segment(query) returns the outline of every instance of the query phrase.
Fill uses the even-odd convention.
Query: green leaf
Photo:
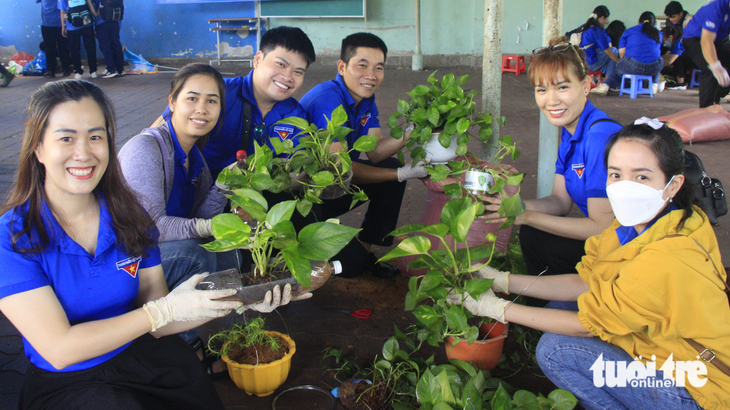
[[[334,109],[331,115],[331,121],[335,127],[341,126],[348,121],[348,116],[346,110],[341,105]]]
[[[248,238],[244,238],[239,241],[216,240],[205,244],[201,244],[202,247],[211,252],[226,252],[231,250],[240,248],[248,245]]]
[[[438,403],[433,409],[438,409],[439,404],[447,404],[452,405],[456,402],[451,386],[447,372],[444,371],[435,376],[441,391],[441,397],[444,403]],[[444,409],[452,409],[449,405]]]
[[[427,115],[427,120],[436,128],[439,124],[440,115],[437,108],[436,107],[432,107],[428,110]]]
[[[398,159],[401,164],[405,164],[405,154],[400,150],[399,149],[396,153]]]
[[[389,117],[387,123],[388,127],[392,129],[398,126],[398,113],[395,113]]]
[[[303,257],[313,260],[323,261],[329,259],[339,252],[361,229],[358,229],[343,225],[327,222],[316,222],[302,228],[298,235],[299,251]]]
[[[501,384],[500,384],[491,402],[491,408],[494,410],[509,410],[513,409],[512,401],[508,392],[504,388]]]
[[[400,227],[392,232],[387,236],[399,236],[413,233],[418,232],[429,234],[442,238],[448,234],[448,226],[444,224],[429,225],[417,224],[410,224]]]
[[[412,91],[413,94],[417,96],[421,96],[429,93],[429,89],[427,86],[423,85],[417,85]]]
[[[491,128],[492,127],[486,126],[488,127],[484,127],[480,128],[478,135],[481,140],[485,141],[489,140],[493,132]]]
[[[443,132],[438,135],[438,139],[439,143],[442,147],[447,148],[452,144],[452,134],[448,134],[445,132]]]
[[[460,332],[467,327],[467,319],[462,307],[457,305],[451,305],[446,312],[445,317],[446,322],[449,329],[454,332]]]
[[[405,239],[394,249],[379,259],[385,261],[404,256],[426,254],[431,248],[431,242],[427,237],[421,236],[414,236]]]
[[[537,397],[535,394],[526,390],[520,390],[515,393],[513,397],[513,401],[515,405],[522,409],[529,410],[538,410],[540,409]]]
[[[418,288],[418,292],[426,292],[442,284],[444,280],[444,275],[437,271],[429,271],[423,278]]]
[[[502,196],[502,201],[500,206],[498,210],[499,215],[510,217],[515,217],[522,214],[524,211],[519,193],[518,193],[510,197],[506,197]]]
[[[421,377],[418,382],[416,389],[416,396],[418,401],[422,404],[434,404],[434,400],[433,393],[431,389],[431,385],[434,379],[434,377],[430,370],[426,370]]]
[[[369,198],[368,199],[367,194],[363,191],[357,191],[352,197],[351,206],[350,204],[350,209],[353,209],[358,203],[362,203],[367,202]]]
[[[296,207],[298,212],[303,216],[307,216],[309,212],[310,212],[313,205],[314,204],[310,201],[306,199],[299,199],[301,200],[297,201]]]
[[[321,171],[311,176],[312,180],[315,184],[319,186],[324,187],[331,185],[334,181],[334,176],[332,172],[326,171]]]
[[[456,134],[456,126],[457,122],[453,120],[449,120],[444,126],[444,130],[443,133],[450,136]]]
[[[371,151],[375,148],[378,141],[377,136],[373,135],[364,135],[359,138],[356,141],[353,145],[353,149],[359,151],[363,152],[367,152]]]
[[[282,249],[297,244],[296,231],[292,222],[288,220],[282,220],[274,226],[272,230],[276,235],[272,241],[273,246],[277,249]]]
[[[383,346],[382,351],[383,358],[391,362],[395,357],[395,353],[399,350],[399,344],[395,337],[392,337],[387,340]]]
[[[284,260],[292,275],[300,284],[306,287],[310,287],[311,273],[311,267],[309,259],[301,254],[297,246],[290,246],[281,250]],[[318,259],[322,261],[326,259]]]
[[[425,108],[416,108],[412,113],[410,118],[413,122],[418,123],[419,123],[423,122],[427,120],[427,113]]]
[[[554,403],[553,409],[558,410],[570,410],[574,408],[578,403],[576,397],[570,392],[566,390],[561,389],[557,389],[549,393],[547,398]]]
[[[515,174],[508,177],[507,178],[507,185],[515,186],[520,184],[521,183],[523,179],[525,174],[523,173],[518,173],[520,174]]]
[[[410,108],[410,106],[408,102],[402,99],[398,99],[397,106],[397,113],[401,114],[405,114]]]
[[[230,213],[226,213],[214,216],[211,223],[212,227],[213,235],[216,239],[226,241],[239,241],[250,237],[251,227],[243,222],[238,216]]]
[[[290,125],[303,130],[309,127],[309,122],[302,118],[298,117],[287,117],[274,123],[273,125],[283,124]]]
[[[471,75],[466,74],[459,77],[455,80],[455,84],[460,87],[462,86],[469,80],[470,76]]]
[[[453,407],[445,402],[438,402],[440,403],[436,403],[433,407],[432,410],[453,410]]]
[[[433,307],[428,306],[424,305],[419,305],[413,312],[414,317],[421,323],[425,326],[427,326],[439,320],[441,320],[441,316],[435,311]]]
[[[488,279],[476,278],[471,280],[466,283],[465,290],[470,296],[476,300],[478,299],[480,295],[488,291],[492,287],[493,279]]]
[[[455,240],[459,242],[466,242],[466,236],[471,227],[471,226],[475,219],[479,205],[478,203],[473,203],[470,207],[456,215],[456,219],[452,220],[452,224],[450,226],[450,230]]]
[[[256,202],[262,206],[264,210],[268,210],[268,203],[261,193],[255,190],[251,189],[239,189],[232,192],[237,197],[246,198]],[[231,198],[235,200],[237,198]]]
[[[469,119],[465,118],[460,118],[457,123],[456,125],[456,129],[458,134],[462,134],[466,132],[470,126],[470,122]]]
[[[279,222],[284,221],[289,221],[294,211],[297,202],[293,200],[289,200],[278,203],[271,208],[267,214],[266,218],[266,222],[272,226],[276,226]]]
[[[454,77],[455,77],[453,73],[445,74],[442,80],[442,88],[445,90],[453,86],[454,86]]]
[[[458,198],[462,196],[462,190],[461,186],[457,183],[452,183],[454,184],[443,185],[444,192],[448,198]]]
[[[459,143],[455,152],[458,156],[462,156],[466,154],[468,149],[467,144],[468,143]]]

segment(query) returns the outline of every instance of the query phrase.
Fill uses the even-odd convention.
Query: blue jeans
[[[536,356],[541,369],[550,380],[559,388],[571,391],[578,399],[581,405],[587,410],[600,409],[612,410],[625,409],[644,409],[701,410],[701,408],[684,387],[632,387],[628,384],[624,387],[595,387],[591,366],[603,354],[603,361],[624,362],[629,363],[633,361],[632,357],[622,349],[596,338],[588,338],[544,333],[537,346]],[[577,310],[577,304],[572,302],[550,302],[546,307],[568,310]],[[663,373],[658,369],[656,380],[663,380]]]
[[[96,26],[96,35],[99,43],[99,47],[104,56],[108,71],[111,73],[117,72],[121,74],[124,70],[124,65],[123,48],[120,39],[120,21],[109,21]]]
[[[240,263],[240,256],[237,250],[219,253],[210,252],[199,245],[212,241],[209,239],[191,239],[163,242],[159,243],[163,270],[168,288],[172,290],[195,274],[207,272],[213,272],[233,268],[239,269]],[[183,339],[189,343],[194,341],[197,336],[197,329],[192,329],[179,334]]]
[[[659,80],[659,75],[664,65],[664,60],[661,58],[651,63],[642,63],[630,57],[623,57],[616,65],[614,72],[605,79],[604,83],[607,84],[611,88],[618,88],[621,84],[623,74],[631,74],[651,76],[654,84],[657,84]]]
[[[595,54],[597,58],[596,63],[590,64],[588,70],[591,71],[601,71],[606,78],[611,75],[615,69],[616,63],[608,56],[604,50],[601,50],[596,47],[596,51]],[[614,47],[610,47],[610,50],[616,55],[618,55],[618,50]]]

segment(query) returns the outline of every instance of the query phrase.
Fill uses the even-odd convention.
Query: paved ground
[[[324,370],[320,362],[322,348],[329,346],[344,348],[361,362],[379,352],[383,342],[393,334],[393,323],[404,329],[410,322],[410,316],[401,309],[408,278],[402,277],[389,281],[363,277],[351,280],[332,280],[315,294],[314,298],[282,308],[278,314],[270,314],[268,324],[276,330],[288,331],[297,343],[297,354],[294,358],[292,371],[286,383],[287,387],[310,384],[326,387],[338,385]],[[172,74],[130,75],[119,79],[95,80],[110,96],[116,107],[119,146],[141,129],[154,121],[164,108]],[[507,124],[503,131],[518,141],[523,154],[514,165],[527,174],[521,189],[525,198],[534,197],[536,182],[538,121],[539,115],[527,77],[503,74],[502,115],[507,116]],[[13,181],[29,97],[46,79],[35,77],[15,79],[11,86],[0,91],[3,108],[0,112],[0,197],[5,197]],[[655,117],[698,106],[696,90],[666,91],[651,99],[646,97],[632,100],[625,96],[592,97],[595,104],[621,123],[629,123],[641,116]],[[21,338],[10,323],[0,313],[0,409],[14,409],[28,361],[23,356]],[[423,72],[391,68],[387,73],[386,83],[378,94],[382,125],[395,109],[397,99],[418,84],[422,84],[433,69]],[[727,160],[730,142],[711,142],[693,145],[692,150],[701,155],[709,174],[730,184],[730,164]],[[228,409],[263,409],[271,407],[271,398],[249,398],[228,380],[215,382]],[[426,189],[420,181],[411,181],[408,186],[400,217],[400,224],[415,223],[422,210]],[[308,71],[303,91],[334,76],[334,67],[314,66]],[[729,218],[725,217],[715,229],[724,258],[730,258]],[[365,321],[352,318],[344,314],[327,312],[328,307],[348,308],[365,307],[374,310],[373,316]],[[480,85],[480,71],[466,68],[444,68],[440,73],[472,74],[468,87],[478,89]],[[344,218],[345,222],[359,224],[363,210],[352,211]],[[245,74],[249,69],[222,66],[221,71]],[[226,325],[230,318],[206,326],[206,332]],[[509,380],[516,385],[535,385],[524,378]],[[301,404],[286,408],[304,408]],[[305,408],[328,408],[310,406]]]

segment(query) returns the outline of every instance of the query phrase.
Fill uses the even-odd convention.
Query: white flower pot
[[[445,163],[454,159],[457,157],[456,151],[457,147],[457,134],[454,134],[451,139],[451,143],[448,148],[444,148],[440,143],[438,139],[440,133],[432,133],[432,135],[424,146],[427,158],[431,158],[431,163],[436,164]]]

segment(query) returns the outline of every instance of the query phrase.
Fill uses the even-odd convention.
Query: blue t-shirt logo
[[[585,170],[585,166],[584,163],[580,163],[578,164],[572,164],[571,168],[575,171],[578,176],[579,179],[581,179],[584,171]]]
[[[365,112],[360,119],[360,125],[364,127],[367,123],[371,117],[371,113],[369,112]]]
[[[136,278],[139,262],[143,259],[140,257],[130,257],[116,263],[117,270],[123,270],[132,276],[132,278]]]
[[[278,134],[281,139],[284,140],[294,135],[294,128],[279,125],[274,127],[273,130],[276,134]]]

